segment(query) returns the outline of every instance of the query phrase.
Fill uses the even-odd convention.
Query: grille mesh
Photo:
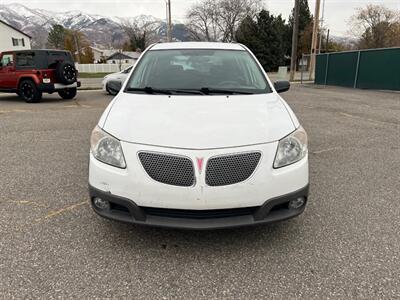
[[[140,152],[138,156],[145,170],[150,177],[154,180],[162,183],[171,185],[188,187],[194,185],[195,181],[194,169],[192,162],[189,158],[184,157],[165,154],[148,152]]]
[[[206,181],[207,185],[212,186],[218,186],[229,185],[241,182],[249,178],[253,173],[259,162],[261,157],[261,153],[257,152],[252,152],[250,153],[234,154],[230,155],[220,156],[212,158],[208,161],[206,169]]]

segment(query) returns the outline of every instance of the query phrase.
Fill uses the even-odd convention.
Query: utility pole
[[[313,75],[315,67],[316,54],[318,37],[319,19],[320,4],[320,0],[316,0],[316,3],[314,17],[313,32],[312,37],[311,54],[311,58],[309,75],[309,79],[311,79]]]
[[[77,57],[79,65],[81,62],[81,51],[80,47],[79,42],[76,35],[77,35],[77,32],[75,31],[72,32],[74,40],[77,53],[78,53]]]
[[[322,34],[324,29],[323,26],[324,20],[325,4],[325,0],[323,0],[322,9],[322,15],[320,21],[319,39],[318,55],[319,53],[320,55],[322,43]]]
[[[167,16],[167,38],[168,42],[172,42],[172,26],[171,9],[171,2],[172,1],[168,0],[166,2],[167,10],[166,8],[167,12],[166,10]]]
[[[326,40],[325,52],[329,52],[329,37],[330,31],[328,28]]]
[[[296,68],[297,64],[297,51],[298,39],[299,19],[299,0],[295,0],[294,15],[294,20],[292,36],[292,45],[291,54],[290,75],[290,81],[293,81],[295,77]]]

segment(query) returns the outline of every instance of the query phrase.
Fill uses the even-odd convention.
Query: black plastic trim
[[[54,84],[52,83],[41,83],[39,84],[38,85],[38,90],[42,92],[52,92],[56,91],[55,88]]]
[[[137,205],[132,200],[114,195],[110,193],[99,190],[89,185],[89,191],[92,207],[96,213],[103,217],[114,220],[130,223],[160,227],[189,229],[204,230],[224,228],[229,228],[254,225],[281,221],[295,217],[299,215],[304,211],[306,204],[299,209],[279,208],[284,204],[298,197],[305,197],[307,201],[309,190],[309,185],[297,191],[282,196],[267,200],[263,205],[255,209],[255,213],[247,215],[218,218],[204,218],[200,219],[192,218],[180,218],[164,216],[150,215],[146,215],[145,210]],[[129,213],[122,210],[100,210],[93,205],[93,198],[98,197],[128,209]],[[277,209],[272,209],[277,206]]]

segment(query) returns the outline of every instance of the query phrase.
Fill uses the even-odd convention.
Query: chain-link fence
[[[303,54],[300,60],[299,59],[298,70],[300,74],[300,80],[302,83],[308,81],[313,81],[314,79],[314,72],[310,72],[311,58],[311,54]]]

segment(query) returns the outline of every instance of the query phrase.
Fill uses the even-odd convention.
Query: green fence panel
[[[315,83],[318,84],[325,84],[326,70],[328,59],[328,55],[326,54],[321,54],[316,56],[315,78]]]
[[[374,89],[400,90],[400,48],[393,48],[391,49],[379,49],[375,50],[361,51],[360,58],[360,63],[356,88]]]
[[[322,84],[361,88],[366,89],[375,89],[400,90],[400,48],[387,48],[385,49],[379,49],[330,53],[328,56],[325,54],[318,55],[316,60],[315,79],[315,84]]]
[[[329,56],[329,65],[327,79],[327,85],[334,85],[348,87],[354,87],[354,81],[356,74],[358,56],[358,52],[343,52],[341,53],[331,53]]]

